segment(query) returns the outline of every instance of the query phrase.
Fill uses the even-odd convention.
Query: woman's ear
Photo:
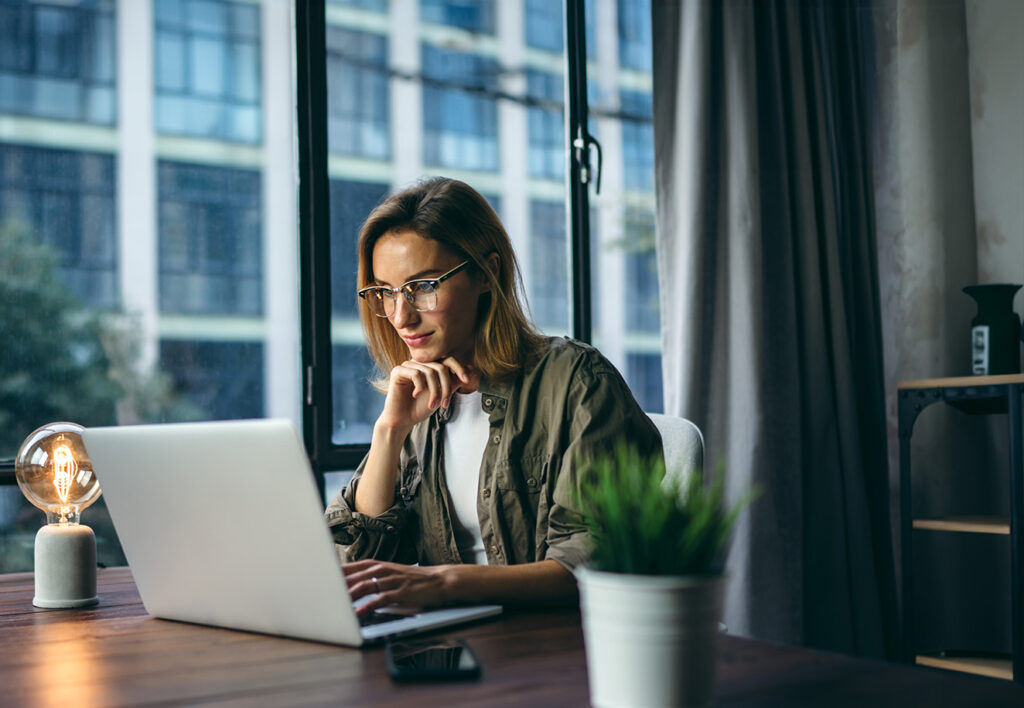
[[[497,253],[491,252],[484,261],[484,266],[489,270],[491,275],[496,279],[498,275],[500,263],[500,259]],[[484,277],[482,280],[482,288],[481,292],[489,292],[491,289],[489,281]]]

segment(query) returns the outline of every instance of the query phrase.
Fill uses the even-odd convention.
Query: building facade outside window
[[[116,120],[115,59],[113,0],[98,0],[90,3],[72,4],[64,2],[24,2],[20,0],[0,0],[0,112],[111,126]]]
[[[159,260],[161,311],[169,313],[203,313],[257,315],[262,312],[262,273],[260,199],[260,173],[249,170],[161,161],[158,172],[160,241]]]
[[[155,114],[157,131],[164,134],[183,135],[244,143],[258,143],[261,139],[260,34],[259,5],[249,2],[228,2],[224,0],[155,0],[155,44],[154,59],[156,94]]]

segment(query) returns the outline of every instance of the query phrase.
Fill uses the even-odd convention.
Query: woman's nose
[[[400,295],[395,298],[395,309],[390,318],[392,322],[393,326],[400,329],[415,321],[419,313],[406,299],[404,296]]]

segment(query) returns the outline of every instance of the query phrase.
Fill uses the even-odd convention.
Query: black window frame
[[[332,440],[333,409],[330,326],[331,308],[328,156],[325,0],[295,2],[298,124],[301,351],[303,374],[303,437],[319,488],[324,491],[324,472],[353,470],[369,450],[369,444],[335,444]],[[567,227],[570,242],[571,298],[570,334],[575,338],[589,343],[592,339],[592,322],[589,187],[597,178],[590,161],[591,149],[597,142],[588,131],[585,0],[565,0],[565,137],[573,149],[568,151],[566,207]]]

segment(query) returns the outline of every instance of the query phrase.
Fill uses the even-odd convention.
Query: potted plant
[[[590,562],[577,570],[591,700],[594,706],[705,706],[713,701],[716,638],[719,632],[723,585],[723,549],[732,525],[749,496],[726,510],[724,503],[724,481],[721,467],[709,485],[697,469],[684,480],[665,478],[665,465],[660,455],[648,460],[624,444],[612,456],[594,461],[576,500],[592,537]]]

